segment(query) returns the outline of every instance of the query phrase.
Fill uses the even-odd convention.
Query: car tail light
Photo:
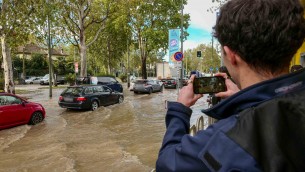
[[[176,84],[176,81],[174,81],[173,84]]]
[[[86,101],[86,98],[84,97],[79,97],[75,100],[80,101]]]
[[[63,97],[61,96],[59,96],[59,101],[62,101],[63,99]]]

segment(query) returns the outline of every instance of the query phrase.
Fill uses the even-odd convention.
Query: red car
[[[41,104],[30,102],[20,97],[13,94],[7,93],[0,93],[0,130],[6,128],[14,127],[15,126],[25,124],[29,124],[34,125],[42,121],[45,117],[45,110],[43,106]]]

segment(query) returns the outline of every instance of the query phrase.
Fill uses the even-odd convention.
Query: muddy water
[[[177,90],[164,90],[163,93],[143,94],[135,95],[128,90],[124,91],[125,99],[123,103],[105,107],[101,107],[96,111],[75,111],[63,109],[58,106],[57,101],[59,95],[63,89],[53,89],[53,99],[48,97],[48,89],[39,89],[27,86],[27,90],[34,90],[30,94],[22,95],[29,98],[29,100],[41,103],[46,108],[47,116],[43,123],[33,126],[25,125],[0,131],[0,172],[14,171],[31,172],[52,171],[65,172],[110,171],[147,172],[152,171],[155,167],[155,163],[165,130],[164,117],[166,112],[164,105],[166,100],[176,100],[177,94]],[[205,100],[201,99],[193,108],[194,114],[190,122],[194,123],[200,114],[200,109],[206,106]]]

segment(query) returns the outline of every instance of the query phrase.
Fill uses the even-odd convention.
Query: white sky
[[[216,5],[212,3],[212,0],[188,0],[188,4],[184,7],[184,14],[190,14],[190,25],[188,30],[190,35],[183,45],[184,45],[184,50],[192,48],[194,48],[198,45],[204,43],[208,44],[207,43],[211,42],[211,36],[212,28],[215,24],[216,20],[216,13],[207,12],[207,10],[211,7]],[[202,33],[199,34],[199,30],[202,30]],[[195,28],[196,32],[193,31]]]

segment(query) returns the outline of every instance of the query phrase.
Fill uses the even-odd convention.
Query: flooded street
[[[30,101],[41,103],[45,107],[47,118],[41,123],[34,126],[25,125],[3,130],[0,131],[0,172],[14,171],[31,172],[51,171],[66,172],[108,171],[145,172],[149,172],[154,169],[159,149],[161,145],[165,129],[165,101],[175,101],[177,97],[177,90],[171,89],[164,89],[163,93],[143,94],[136,94],[126,89],[126,85],[124,85],[124,93],[125,99],[122,104],[117,104],[105,107],[100,107],[95,111],[81,111],[67,110],[59,107],[57,103],[59,95],[64,89],[53,89],[53,98],[49,98],[49,89],[37,89],[40,85],[35,87],[26,86],[18,86],[18,89],[27,89],[32,92],[28,94],[22,94],[23,97],[28,97]],[[194,124],[197,118],[202,114],[200,110],[207,107],[206,98],[201,98],[193,108],[193,115],[190,123]]]

